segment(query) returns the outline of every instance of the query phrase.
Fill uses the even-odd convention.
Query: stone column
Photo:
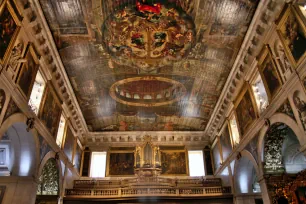
[[[5,186],[5,192],[4,196],[3,203],[16,204],[35,204],[36,197],[37,191],[37,183],[33,177],[23,177],[13,176],[9,176],[7,177],[0,177],[0,186]]]
[[[268,190],[266,181],[264,177],[263,176],[258,179],[259,181],[261,191],[262,197],[262,201],[263,199],[264,204],[269,204],[271,203],[269,195],[269,191]]]
[[[255,198],[251,193],[250,195],[246,194],[247,195],[243,195],[235,196],[235,202],[233,203],[238,204],[255,204]]]

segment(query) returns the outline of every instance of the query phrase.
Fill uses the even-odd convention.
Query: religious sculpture
[[[12,50],[11,55],[9,59],[8,65],[10,66],[13,71],[16,71],[18,64],[27,61],[22,57],[23,45],[22,43],[18,43]]]
[[[299,115],[299,117],[303,126],[304,130],[306,130],[306,105],[305,101],[300,98],[300,96],[298,96],[298,92],[297,91],[294,95],[293,99]]]

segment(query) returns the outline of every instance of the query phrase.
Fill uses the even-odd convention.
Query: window
[[[56,142],[59,147],[62,147],[64,134],[66,122],[65,116],[64,118],[63,113],[61,116],[59,125],[56,139]]]
[[[40,72],[41,71],[38,71],[36,76],[35,80],[30,97],[28,104],[36,115],[38,114],[39,109],[42,98],[46,83],[45,82]]]
[[[199,150],[200,151],[188,151],[189,166],[189,170],[190,176],[204,176],[204,166],[203,155],[203,151]]]
[[[91,160],[90,173],[90,177],[105,177],[106,163],[106,152],[92,152]]]
[[[263,112],[267,107],[269,105],[268,98],[264,85],[264,84],[260,75],[259,74],[255,81],[252,85],[252,88],[254,93],[255,99],[259,113]]]
[[[236,120],[235,114],[234,113],[230,120],[231,138],[232,136],[232,146],[235,147],[238,143],[239,145],[240,139],[239,132]]]

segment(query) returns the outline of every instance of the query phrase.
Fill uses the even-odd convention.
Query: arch
[[[37,178],[39,178],[41,176],[43,169],[48,161],[51,159],[56,159],[56,153],[53,151],[49,151],[44,157],[41,162],[38,169],[37,174]],[[57,160],[56,161],[59,174],[59,195],[61,195],[62,191],[63,180],[64,176],[62,173],[63,171],[61,170],[63,170],[61,165],[61,161],[59,159]]]
[[[57,159],[50,157],[52,155],[48,155],[48,157],[46,157],[46,161],[45,161],[43,166],[42,167],[39,178],[39,183],[37,191],[38,196],[39,195],[52,195],[59,196],[60,194],[60,170]]]
[[[21,113],[16,113],[18,114],[14,114],[5,120],[0,128],[0,141],[5,133],[8,135],[11,141],[10,155],[9,168],[11,175],[22,176],[34,176],[36,175],[39,158],[39,144],[37,131],[35,129],[31,129],[28,133],[26,122],[27,119],[25,115]]]
[[[282,160],[286,173],[295,174],[306,169],[306,157],[303,152],[300,151],[300,145],[297,138],[291,130],[289,130],[288,133],[283,142],[281,155],[282,153]]]
[[[267,133],[270,127],[274,124],[278,123],[282,123],[288,126],[293,132],[296,136],[300,144],[305,144],[306,140],[305,136],[304,138],[304,133],[295,121],[289,116],[285,114],[281,113],[276,113],[269,118],[270,125],[268,127],[267,125],[263,126],[259,133],[258,144],[257,152],[259,160],[263,161],[258,163],[259,167],[260,175],[262,175],[264,174],[263,169],[263,165],[264,157],[263,159],[264,151],[264,140]]]
[[[7,101],[7,97],[6,92],[2,89],[0,89],[0,116],[4,107],[5,102]]]
[[[304,132],[300,129],[298,125],[292,118],[285,114],[281,113],[276,113],[269,118],[270,123],[270,127],[271,126],[276,123],[283,123],[290,127],[297,137],[299,141],[300,144],[305,144],[306,140],[306,138],[304,138]],[[264,143],[263,145],[264,138],[269,128],[269,126],[263,126],[259,133],[258,144],[258,158],[262,158],[261,159],[263,162],[262,157],[263,149]],[[261,164],[260,162],[259,165]]]
[[[248,151],[244,149],[241,153],[241,157],[240,159],[235,161],[234,168],[234,186],[237,194],[244,193],[253,193],[253,186],[254,182],[252,181],[256,180],[259,176],[259,170],[258,165],[255,159],[252,154]]]

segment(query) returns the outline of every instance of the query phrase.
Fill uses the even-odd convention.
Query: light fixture
[[[306,2],[303,7],[306,12]]]

